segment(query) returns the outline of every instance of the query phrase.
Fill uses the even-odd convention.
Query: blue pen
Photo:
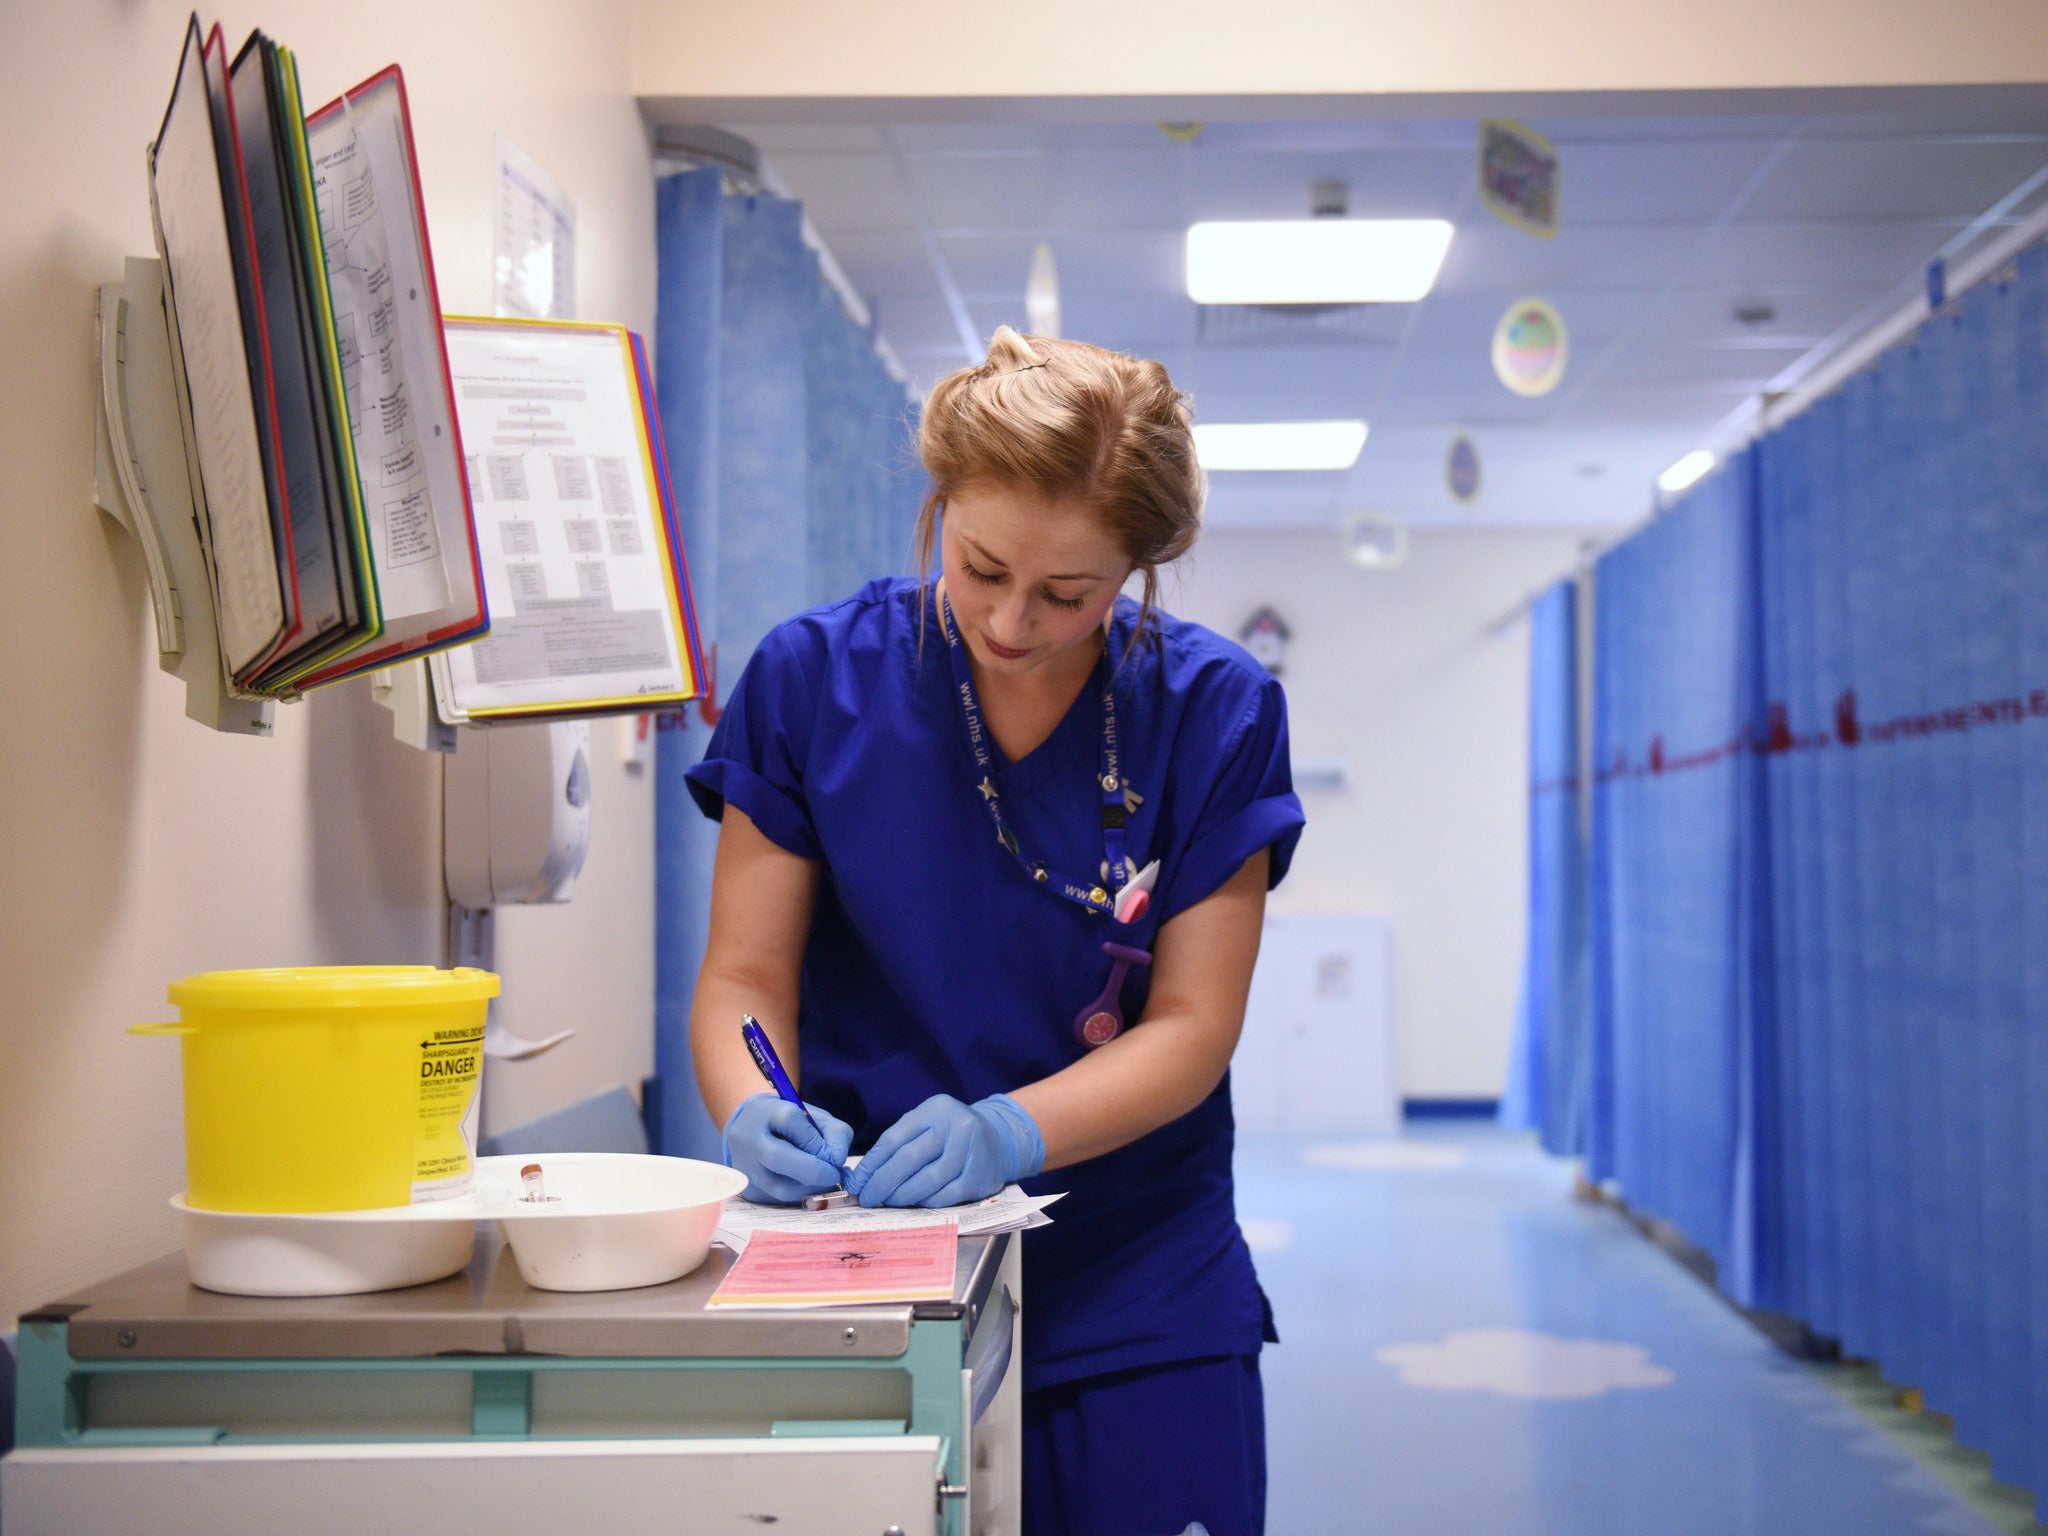
[[[822,1141],[826,1140],[822,1129],[810,1115],[780,1062],[766,1033],[752,1014],[742,1013],[742,1036],[756,1065],[781,1099],[797,1106]]]

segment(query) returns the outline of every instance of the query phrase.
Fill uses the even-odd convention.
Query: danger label
[[[430,1031],[420,1042],[419,1090],[412,1197],[413,1204],[445,1199],[467,1193],[472,1181],[471,1111],[481,1074],[483,1029],[477,1028]]]

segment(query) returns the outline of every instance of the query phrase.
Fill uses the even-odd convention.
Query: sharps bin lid
[[[421,1006],[486,999],[500,994],[500,978],[496,973],[465,967],[444,970],[430,966],[333,966],[216,971],[189,976],[168,986],[168,1000],[181,1008],[323,1008]]]

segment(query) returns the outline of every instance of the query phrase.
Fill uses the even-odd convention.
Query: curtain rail
[[[1787,387],[1754,395],[1720,424],[1709,438],[1720,459],[1795,417],[1874,360],[1936,312],[1925,289],[1874,324],[1839,342],[1831,337],[1779,375]],[[2048,201],[2002,231],[1997,228],[2022,202],[2048,184],[2048,165],[2037,170],[1941,248],[1929,265],[1943,268],[1943,303],[1949,302],[1999,271],[2023,250],[2048,235]],[[1613,533],[1588,542],[1577,562],[1557,579],[1586,574],[1605,550],[1625,541],[1667,509],[1661,501],[1648,512]],[[1485,625],[1487,635],[1500,635],[1525,618],[1536,600],[1553,582],[1531,591]]]
[[[656,175],[679,168],[711,168],[721,171],[729,189],[743,196],[764,191],[780,199],[795,201],[786,184],[750,142],[722,131],[693,130],[687,137],[672,137],[665,131],[657,131],[654,155]],[[802,243],[816,255],[822,277],[836,295],[849,319],[866,334],[871,349],[914,404],[923,397],[887,339],[880,333],[869,305],[850,279],[807,213],[802,213],[800,228]]]
[[[1810,362],[1804,358],[1785,372],[1788,388],[1760,395],[1754,421],[1728,445],[1735,448],[1793,418],[1868,364],[1936,312],[1924,287],[1919,294],[1856,338]],[[1928,266],[1942,268],[1944,304],[1992,275],[2048,231],[2048,204],[2042,204],[2018,223],[1991,234],[2019,203],[2048,183],[2048,166],[2042,167],[1942,248]]]

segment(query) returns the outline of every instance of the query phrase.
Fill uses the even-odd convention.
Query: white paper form
[[[190,32],[173,97],[152,157],[151,196],[159,243],[165,257],[174,342],[183,367],[205,511],[208,553],[216,586],[218,631],[227,671],[238,673],[271,645],[284,625],[284,610],[233,266],[196,24]]]
[[[410,219],[409,183],[391,114],[346,104],[344,111],[309,129],[309,145],[349,412],[378,582],[380,607],[385,623],[444,608],[450,595],[444,551],[467,541],[446,537],[436,514],[459,502],[459,488],[432,485],[422,431],[446,436],[447,423],[424,419],[440,401],[439,380],[428,376],[422,389],[409,382],[423,364],[406,335],[426,319],[436,324],[417,263],[417,239],[394,238],[386,219]]]
[[[961,1237],[1035,1228],[1052,1222],[1043,1212],[1063,1195],[1029,1196],[1015,1183],[981,1202],[949,1208],[865,1208],[854,1204],[816,1212],[794,1207],[756,1204],[738,1196],[728,1201],[714,1239],[739,1253],[753,1233],[764,1230],[857,1232],[862,1230],[924,1226],[958,1222]]]
[[[455,708],[466,712],[578,705],[682,690],[688,678],[658,497],[643,432],[636,374],[627,338],[614,328],[450,320],[446,335],[492,621],[489,637],[446,654]]]
[[[534,161],[501,134],[496,136],[497,166],[495,201],[494,308],[497,315],[536,319],[575,319],[576,210],[564,190]]]

